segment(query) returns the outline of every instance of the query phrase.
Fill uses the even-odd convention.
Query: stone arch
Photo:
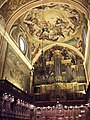
[[[77,54],[78,55],[82,58],[83,61],[84,59],[84,57],[82,53],[76,48],[68,44],[64,43],[53,43],[55,44],[51,44],[43,48],[43,50],[44,52],[49,49],[52,48],[52,47],[57,45],[60,46],[66,47],[72,50],[73,52],[74,50]],[[42,53],[42,50],[40,50],[36,55],[34,59],[32,61],[32,65],[34,65],[34,64],[38,59]]]

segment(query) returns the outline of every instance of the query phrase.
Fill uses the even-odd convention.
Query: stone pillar
[[[7,44],[7,43],[1,35],[0,40],[0,79],[3,79],[3,74],[5,61],[6,56]]]
[[[4,34],[3,37],[0,33],[0,79],[3,79],[3,75],[4,67],[5,60],[7,47],[7,43],[5,39],[4,38]],[[5,30],[5,21],[2,15],[0,13],[0,24]]]
[[[32,89],[33,81],[33,71],[31,69],[30,74],[30,94],[32,94],[33,88]]]
[[[84,64],[86,77],[87,83],[87,88],[89,84],[90,74],[89,76],[90,67],[90,63],[89,65],[90,61],[89,63],[90,57],[90,22],[89,20],[88,31],[86,43],[85,57],[85,59]]]

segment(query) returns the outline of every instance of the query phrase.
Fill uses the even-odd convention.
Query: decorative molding
[[[0,9],[5,3],[9,0],[0,0]]]

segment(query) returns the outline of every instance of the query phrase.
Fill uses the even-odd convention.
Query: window
[[[24,55],[26,52],[26,46],[24,38],[21,36],[20,35],[19,43],[20,49],[23,53]]]

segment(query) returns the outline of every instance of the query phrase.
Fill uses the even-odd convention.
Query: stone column
[[[7,47],[7,43],[5,39],[4,38],[4,34],[3,37],[0,33],[0,79],[3,79],[3,75],[4,67],[5,60]],[[2,15],[0,13],[0,24],[5,30],[5,21]]]
[[[84,65],[85,71],[87,83],[87,88],[88,86],[90,77],[89,73],[90,69],[90,63],[89,65],[90,61],[89,63],[90,57],[90,22],[89,20],[88,31],[87,37],[86,44],[85,56]]]
[[[33,88],[32,89],[33,81],[33,71],[31,69],[30,74],[30,94],[32,94]]]
[[[3,74],[5,61],[6,56],[7,44],[7,43],[1,35],[0,40],[0,79],[3,79]]]

